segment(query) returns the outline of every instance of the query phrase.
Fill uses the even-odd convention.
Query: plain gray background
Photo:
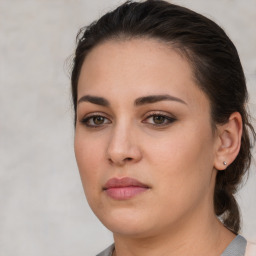
[[[75,51],[75,37],[78,29],[94,20],[124,1],[112,0],[0,0],[0,256],[71,256],[94,255],[112,242],[112,236],[93,215],[86,202],[75,161],[73,150],[73,121],[68,68],[64,61]],[[256,0],[177,0],[173,3],[182,4],[202,13],[216,21],[224,28],[236,45],[240,55],[247,79],[250,93],[250,110],[255,117],[256,89],[255,85],[256,79]],[[244,226],[242,233],[251,240],[256,240],[256,207],[255,164],[251,169],[251,175],[246,185],[237,195],[241,208]]]

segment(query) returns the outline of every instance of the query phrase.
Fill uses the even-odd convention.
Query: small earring
[[[225,161],[222,163],[225,165],[227,165],[227,162]]]

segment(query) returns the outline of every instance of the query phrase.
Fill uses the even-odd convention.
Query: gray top
[[[244,256],[245,254],[247,242],[245,238],[239,235],[237,235],[234,240],[231,241],[231,242],[225,250],[221,255],[222,256]]]
[[[100,253],[95,256],[112,256],[112,254],[114,250],[114,244],[113,244]]]
[[[239,235],[237,235],[231,242],[225,250],[220,256],[244,256],[245,254],[245,253],[247,242],[245,238]],[[111,256],[113,252],[114,248],[114,244],[112,244],[112,245],[100,253],[95,256]]]

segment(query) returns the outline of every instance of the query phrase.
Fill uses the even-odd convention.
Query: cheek
[[[102,169],[103,157],[104,155],[102,142],[93,139],[88,136],[83,136],[78,131],[75,136],[75,141],[74,146],[76,159],[82,182],[86,196],[93,195],[96,190],[99,189],[95,184],[101,184],[102,174],[100,171]]]
[[[181,128],[171,134],[168,138],[168,140],[164,140],[157,144],[157,145],[151,153],[151,165],[156,166],[156,170],[160,170],[155,175],[155,180],[159,179],[159,183],[167,185],[164,187],[170,193],[174,193],[177,197],[177,193],[185,194],[190,197],[190,193],[197,193],[201,190],[207,190],[211,178],[213,167],[213,152],[212,148],[213,142],[211,130],[207,129],[200,129],[196,127],[183,127],[183,133]]]
[[[154,153],[155,155],[155,162],[150,166],[155,166],[154,171],[152,174],[155,186],[155,192],[158,210],[164,219],[172,221],[187,213],[191,213],[195,209],[203,202],[211,202],[213,189],[212,168],[211,160],[212,156],[206,141],[202,140],[198,141],[193,137],[180,137],[176,136],[170,141],[157,148]]]

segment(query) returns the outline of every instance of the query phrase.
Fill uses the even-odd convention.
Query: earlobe
[[[240,150],[242,133],[242,120],[241,116],[239,112],[235,112],[230,115],[228,122],[224,124],[217,127],[218,131],[218,136],[217,140],[218,142],[216,150],[216,154],[215,158],[214,167],[218,170],[224,170],[234,161],[238,154]]]

